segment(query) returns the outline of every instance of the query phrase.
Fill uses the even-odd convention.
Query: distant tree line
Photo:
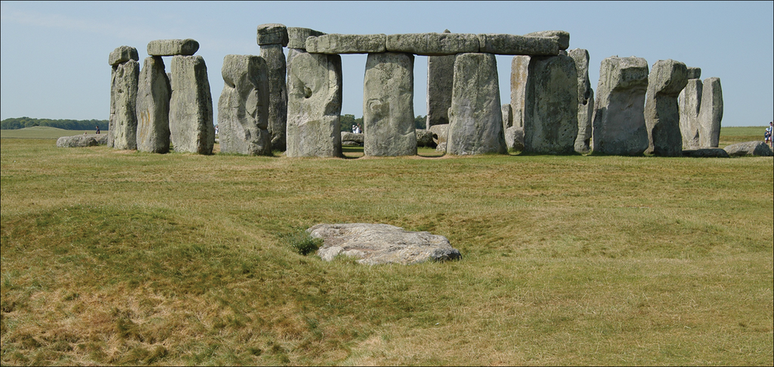
[[[364,128],[363,123],[363,117],[356,118],[351,114],[346,114],[344,115],[340,115],[340,127],[341,131],[351,132],[353,124],[358,125]],[[416,129],[425,129],[426,120],[426,116],[419,115],[414,118],[414,124]]]
[[[100,130],[104,130],[107,131],[109,127],[109,120],[98,120],[94,119],[90,120],[51,119],[40,119],[25,117],[21,117],[19,118],[10,118],[0,121],[0,129],[7,130],[19,129],[36,126],[46,126],[69,130],[92,130],[99,126]]]

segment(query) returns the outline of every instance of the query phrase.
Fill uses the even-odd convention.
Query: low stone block
[[[121,46],[112,51],[109,55],[109,65],[113,66],[131,60],[139,61],[138,52],[136,48],[129,46]]]
[[[550,30],[548,31],[541,31],[529,33],[524,35],[528,37],[541,37],[554,38],[557,40],[558,46],[560,50],[567,50],[569,47],[570,36],[569,32],[558,30]]]
[[[558,55],[560,50],[558,38],[554,37],[525,36],[505,34],[478,34],[480,48],[480,52],[485,53],[512,55],[522,55],[549,56]]]
[[[84,147],[95,146],[100,145],[94,135],[87,135],[85,134],[83,135],[67,136],[58,138],[56,144],[57,147],[63,148]]]
[[[323,35],[326,33],[308,28],[294,27],[287,27],[287,32],[288,38],[287,47],[294,49],[306,50],[306,41],[308,37],[314,37]]]
[[[746,142],[734,144],[727,146],[723,149],[727,152],[729,156],[733,157],[750,156],[772,156],[772,150],[765,142],[761,141],[749,141],[751,142]]]
[[[342,130],[341,135],[342,146],[363,146],[364,142],[364,134],[360,133],[355,133],[343,131]]]
[[[718,148],[706,148],[702,149],[691,149],[682,151],[682,156],[687,157],[711,157],[726,158],[730,156],[726,150]]]
[[[506,145],[509,151],[519,151],[519,152],[524,150],[524,131],[523,127],[517,127],[513,126],[505,129],[504,134]]]
[[[190,39],[168,39],[164,40],[155,40],[148,43],[147,48],[147,52],[149,56],[174,56],[179,55],[186,56],[193,55],[199,48],[199,44],[196,40]]]
[[[679,119],[678,96],[687,83],[687,68],[684,63],[669,59],[667,60],[658,60],[653,66],[649,74],[645,108],[644,112],[649,141],[648,152],[660,156],[682,156],[682,135],[680,129]]]
[[[441,144],[445,144],[447,140],[449,124],[442,124],[438,125],[434,125],[429,128],[429,131],[433,133],[433,138],[435,143],[437,147]]]
[[[361,35],[341,34],[325,34],[318,36],[311,36],[306,39],[306,51],[310,53],[337,54],[372,53],[381,53],[386,51],[386,35],[382,34]]]
[[[450,55],[462,53],[471,53],[479,52],[479,38],[474,34],[450,33],[414,33],[410,34],[395,34],[386,36],[387,51],[392,52],[397,52],[412,53],[417,55],[434,56]]]
[[[430,130],[420,129],[416,129],[416,135],[417,147],[423,147],[436,148],[437,144],[435,142],[434,134]]]
[[[289,39],[288,31],[286,26],[281,24],[272,23],[268,24],[262,24],[257,27],[257,44],[261,46],[265,45],[276,44],[282,45],[283,47],[288,45]]]

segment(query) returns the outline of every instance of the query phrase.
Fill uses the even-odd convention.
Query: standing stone
[[[649,142],[648,152],[661,156],[682,156],[682,135],[680,131],[679,120],[678,96],[687,83],[687,66],[683,63],[670,59],[657,61],[653,66],[648,79],[648,88],[644,113],[647,127]]]
[[[265,60],[267,67],[269,100],[268,111],[268,130],[271,135],[271,140],[273,149],[283,151],[286,149],[286,136],[287,109],[288,99],[286,81],[286,62],[282,44],[270,44],[260,46],[260,56]]]
[[[709,148],[718,147],[721,126],[721,122],[723,115],[723,100],[720,79],[716,77],[704,79],[699,116],[700,146],[703,148]]]
[[[137,55],[136,49],[123,45],[112,52],[109,61],[113,62],[111,74],[111,99],[108,138],[108,146],[117,149],[132,150],[137,148],[136,141],[137,120],[136,109],[140,67],[138,61],[133,58]]]
[[[513,121],[512,110],[511,106],[508,102],[507,104],[503,104],[501,107],[501,111],[503,120],[503,125],[504,129],[508,128],[513,126]]]
[[[220,149],[221,153],[232,153],[250,155],[272,155],[271,137],[267,129],[268,125],[268,79],[265,61],[261,57],[249,55],[225,55],[222,70],[224,85],[218,104],[218,120]]]
[[[510,98],[511,110],[513,114],[513,127],[522,128],[524,127],[525,96],[526,86],[530,56],[514,56],[511,63]]]
[[[592,117],[594,109],[594,100],[593,91],[589,77],[588,71],[589,67],[589,54],[587,50],[583,49],[573,49],[567,53],[575,62],[578,79],[578,134],[575,141],[575,151],[582,154],[590,152],[590,144],[592,129]]]
[[[701,69],[697,68],[688,67],[688,80],[686,86],[680,93],[678,98],[679,118],[683,149],[697,149],[700,147],[699,134],[699,122],[698,118],[701,104],[703,85],[700,79]]]
[[[451,106],[449,110],[450,121],[446,151],[451,154],[458,155],[465,155],[495,153],[506,154],[507,150],[504,139],[499,87],[495,55],[482,53],[465,53],[456,56],[455,64]]]
[[[363,113],[364,131],[364,156],[390,156],[417,155],[417,142],[413,114],[413,87],[414,83],[413,74],[414,55],[405,53],[370,53],[367,58],[364,82]]]
[[[595,110],[593,121],[592,144],[592,150],[596,153],[616,155],[641,155],[648,147],[648,135],[644,117],[644,103],[648,80],[648,65],[646,59],[634,57],[620,58],[616,56],[604,59],[601,63]]]
[[[444,56],[427,56],[428,66],[427,93],[426,97],[427,101],[427,107],[426,126],[429,130],[431,126],[449,123],[448,110],[451,105],[451,92],[453,84],[453,76],[455,55],[448,55]],[[450,33],[448,29],[443,33]]]
[[[578,132],[577,112],[578,106],[578,80],[575,62],[571,57],[563,55],[534,57],[530,59],[525,96],[524,133],[524,152],[534,154],[574,154],[574,145]]]
[[[340,55],[312,54],[299,50],[295,50],[288,71],[288,97],[287,142],[286,157],[341,157],[340,117],[342,98],[342,82],[341,59]]]
[[[140,151],[158,153],[168,153],[170,144],[169,115],[169,106],[171,95],[171,87],[165,71],[163,60],[159,55],[146,58],[140,75],[137,102],[137,115],[138,119],[137,136],[137,149]]]
[[[171,64],[171,87],[172,91],[170,103],[169,123],[170,129],[170,139],[175,152],[187,152],[211,155],[215,138],[213,119],[212,101],[206,66],[203,57],[198,56],[173,56]]]

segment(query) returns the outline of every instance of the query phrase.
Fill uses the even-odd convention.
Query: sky
[[[137,48],[141,64],[146,55],[147,43],[153,40],[194,38],[201,45],[197,53],[206,61],[213,102],[214,120],[217,124],[217,101],[223,88],[221,69],[226,54],[260,54],[256,40],[257,25],[267,23],[280,23],[290,27],[305,27],[328,33],[355,34],[384,34],[442,32],[447,29],[454,33],[500,33],[520,35],[536,31],[561,30],[570,32],[570,48],[588,49],[590,56],[589,77],[596,94],[601,60],[612,56],[645,58],[650,68],[658,60],[673,59],[702,69],[701,78],[720,77],[724,102],[723,126],[767,126],[774,116],[774,2],[715,1],[659,2],[569,1],[565,2],[477,1],[379,2],[369,1],[210,2],[206,1],[138,2],[60,1],[54,2],[0,1],[0,119],[25,116],[34,118],[107,120],[109,116],[110,86],[109,53],[123,44]],[[343,85],[342,114],[362,115],[363,80],[367,54],[342,55]],[[427,57],[416,56],[414,68],[415,87],[414,115],[426,115]],[[498,55],[497,60],[502,104],[510,102],[510,67],[512,56]],[[171,59],[165,57],[168,72]]]

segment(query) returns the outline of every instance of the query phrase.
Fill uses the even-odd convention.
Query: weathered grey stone
[[[641,155],[648,147],[648,135],[644,117],[644,102],[648,81],[648,65],[645,59],[634,57],[620,58],[616,56],[607,58],[601,62],[592,134],[592,150],[596,153],[616,155]]]
[[[718,147],[721,124],[723,113],[723,100],[720,79],[716,77],[704,79],[701,100],[701,104],[698,117],[699,125],[699,134],[700,146],[703,148],[714,147]]]
[[[212,154],[215,137],[213,119],[212,101],[206,66],[203,57],[198,56],[173,56],[171,64],[171,91],[169,120],[171,144],[176,152],[188,152],[202,154]]]
[[[287,110],[288,101],[286,79],[286,62],[284,52],[282,46],[278,44],[269,44],[260,47],[260,56],[265,60],[267,68],[268,84],[268,131],[271,135],[272,149],[284,151],[286,148]]]
[[[128,46],[121,46],[112,51],[109,55],[109,65],[113,66],[131,60],[139,61],[138,51],[134,47]]]
[[[476,53],[467,53],[458,55],[455,62],[452,102],[449,112],[450,121],[447,142],[447,152],[456,155],[487,154],[492,153],[507,154],[507,149],[504,138],[496,60],[494,54]]]
[[[417,147],[424,147],[435,148],[437,145],[434,139],[434,134],[430,130],[420,129],[416,129]]]
[[[442,143],[446,143],[448,135],[449,124],[442,124],[430,126],[429,130],[433,133],[435,143],[438,147]]]
[[[682,156],[682,135],[680,129],[679,119],[678,96],[687,83],[687,68],[684,63],[669,59],[667,60],[659,60],[653,65],[649,75],[648,84],[644,114],[648,133],[649,145],[647,152],[661,156]]]
[[[319,224],[307,229],[311,237],[324,239],[323,245],[317,250],[317,255],[326,261],[330,261],[339,255],[343,255],[358,258],[357,263],[372,265],[393,263],[405,265],[421,263],[427,261],[439,261],[456,260],[461,258],[460,252],[452,247],[446,237],[425,232],[410,232],[395,226],[383,224],[352,223],[354,224]]]
[[[317,36],[310,36],[306,41],[306,51],[310,53],[337,54],[370,53],[382,53],[386,51],[386,34],[359,35],[343,34],[324,34]]]
[[[524,150],[524,127],[518,127],[512,126],[505,129],[504,134],[506,145],[509,151],[519,151],[519,152]]]
[[[690,79],[699,79],[701,76],[701,68],[695,67],[687,67],[687,78]]]
[[[268,131],[268,80],[266,63],[263,58],[251,55],[225,55],[221,72],[224,80],[224,86],[218,102],[218,117],[220,152],[250,155],[272,155],[271,135]]]
[[[514,56],[511,63],[510,96],[510,100],[512,116],[512,127],[524,128],[525,100],[526,84],[528,75],[530,56]]]
[[[551,56],[558,55],[560,50],[558,37],[525,36],[505,34],[479,34],[478,38],[481,52],[497,54],[514,55]]]
[[[501,105],[501,110],[503,121],[503,125],[504,129],[506,129],[513,126],[513,122],[512,109],[510,103],[506,104]]]
[[[700,143],[699,136],[700,136],[699,113],[701,105],[703,85],[701,79],[689,79],[685,87],[680,93],[678,98],[679,120],[680,128],[682,139],[682,145],[684,149],[696,149],[700,147]]]
[[[306,50],[306,39],[311,36],[320,36],[326,33],[308,28],[294,27],[287,27],[288,42],[287,45],[288,48]]]
[[[311,156],[326,157],[341,157],[340,117],[342,98],[342,82],[341,59],[340,55],[313,54],[298,50],[294,50],[294,54],[288,67],[288,108],[287,131],[287,157],[307,157]]]
[[[713,157],[726,158],[730,156],[724,149],[716,148],[705,148],[703,149],[691,149],[682,151],[682,156],[687,157]]]
[[[97,135],[91,135],[85,134],[83,135],[67,136],[58,138],[56,144],[57,147],[67,148],[96,146],[100,144],[96,138]]]
[[[453,76],[455,55],[448,55],[444,56],[427,56],[428,66],[427,93],[426,97],[427,103],[427,108],[426,125],[428,128],[435,125],[445,124],[449,124],[448,113],[448,109],[451,105],[451,94],[453,83]]]
[[[578,123],[577,119],[578,109],[578,78],[574,60],[570,56],[559,55],[557,56],[534,56],[530,58],[526,90],[524,122],[524,152],[530,154],[572,154],[578,133]]]
[[[590,141],[592,133],[592,119],[594,108],[594,102],[593,91],[588,73],[589,67],[589,54],[587,50],[583,49],[573,49],[568,52],[568,56],[572,57],[575,62],[578,80],[578,134],[575,141],[574,148],[576,152],[583,154],[590,152]]]
[[[392,52],[397,52],[412,53],[418,55],[433,56],[452,55],[460,53],[475,53],[479,51],[479,41],[477,35],[473,34],[449,33],[413,33],[409,34],[398,34],[388,35],[386,43],[387,51]]]
[[[139,81],[136,111],[138,122],[136,139],[137,143],[137,149],[140,151],[158,153],[168,153],[170,144],[169,115],[169,106],[171,95],[171,87],[165,71],[165,66],[160,56],[153,56],[145,59],[140,75]]]
[[[199,44],[196,40],[190,39],[168,39],[164,40],[155,40],[148,43],[147,48],[147,52],[149,56],[177,56],[175,55],[188,56],[193,55],[199,48]]]
[[[417,145],[414,121],[413,96],[413,70],[414,56],[406,53],[370,53],[367,58],[364,82],[363,107],[363,125],[365,134],[364,149],[364,156],[390,156],[417,155]]]
[[[354,133],[345,131],[341,131],[341,136],[342,146],[363,146],[364,142],[364,133]]]
[[[111,112],[109,122],[109,129],[108,146],[116,149],[129,150],[136,149],[136,134],[137,126],[136,105],[140,67],[138,62],[134,60],[128,60],[126,62],[112,66],[111,79]]]
[[[727,146],[723,149],[727,152],[729,156],[733,157],[748,156],[772,156],[772,150],[765,142],[761,141],[752,141],[748,142],[739,143]]]
[[[281,24],[272,23],[270,24],[262,24],[257,27],[257,44],[261,46],[268,45],[275,45],[287,46],[289,41],[289,34],[286,26]]]
[[[447,142],[441,142],[443,143],[439,143],[436,147],[436,151],[440,152],[444,152],[445,154],[447,146]]]
[[[524,35],[530,37],[541,37],[556,38],[558,46],[560,50],[567,50],[569,47],[570,36],[569,32],[558,30],[551,30],[549,31],[541,31],[529,33]]]

